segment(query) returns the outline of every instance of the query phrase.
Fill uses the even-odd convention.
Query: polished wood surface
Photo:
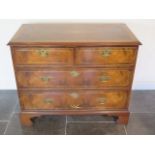
[[[23,25],[10,42],[13,61],[21,109],[21,120],[24,125],[32,125],[31,117],[41,117],[41,115],[88,115],[86,114],[99,115],[104,114],[117,117],[117,123],[128,124],[129,113],[128,109],[130,96],[138,49],[140,43],[124,24],[30,24],[26,25]]]
[[[15,48],[14,55],[15,63],[18,64],[22,65],[23,64],[31,65],[36,64],[45,64],[62,65],[67,65],[72,64],[73,58],[73,49],[71,48]]]
[[[118,23],[105,24],[107,23],[90,23],[92,24],[86,23],[55,23],[51,24],[24,24],[19,30],[9,43],[9,45],[15,46],[16,45],[47,45],[80,45],[80,44],[84,45],[89,44],[90,47],[89,43],[102,46],[103,45],[134,45],[139,45],[140,43],[134,35],[128,28],[125,24]]]
[[[114,87],[128,87],[130,84],[132,76],[132,70],[130,69],[108,69],[104,68],[100,69],[92,68],[79,68],[73,69],[54,69],[49,71],[49,69],[31,71],[27,70],[23,71],[17,71],[16,76],[17,76],[17,80],[19,87],[24,88],[75,88],[93,88]]]
[[[130,64],[134,64],[136,57],[136,48],[134,47],[124,47],[126,48],[120,47],[94,47],[86,48],[81,47],[83,48],[77,48],[76,53],[76,64],[81,65],[109,65]]]
[[[88,109],[92,109],[90,108],[103,110],[108,109],[121,109],[126,108],[127,98],[127,92],[123,91],[95,91],[91,90],[93,91],[88,90],[82,91],[76,90],[78,91],[73,90],[71,91],[47,91],[39,92],[35,91],[31,92],[21,92],[20,95],[20,100],[23,106],[23,109],[30,110],[34,109],[37,110],[51,110],[49,109],[56,110],[60,110],[58,109],[67,110],[72,110],[79,109],[77,110]]]

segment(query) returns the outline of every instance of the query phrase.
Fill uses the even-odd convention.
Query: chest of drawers
[[[129,116],[128,106],[133,78],[138,49],[138,46],[141,44],[127,27],[125,24],[24,24],[14,36],[9,43],[11,50],[15,72],[16,79],[21,110],[20,117],[23,124],[28,125],[32,125],[32,118],[44,115],[84,115],[88,114],[97,115],[102,115],[117,116],[117,123],[127,124]]]

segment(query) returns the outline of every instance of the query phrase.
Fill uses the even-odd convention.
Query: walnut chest
[[[128,112],[130,94],[132,85],[133,77],[139,44],[141,44],[127,27],[125,24],[82,24],[77,23],[67,24],[58,24],[24,24],[14,36],[9,43],[11,50],[15,72],[16,79],[21,110],[20,116],[22,124],[31,125],[33,117],[39,117],[43,115],[83,115],[90,114],[116,116],[117,123],[127,124],[129,116],[129,110]]]

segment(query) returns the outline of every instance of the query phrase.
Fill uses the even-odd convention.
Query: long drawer
[[[35,70],[29,71],[31,70],[21,71],[16,71],[17,81],[20,88],[67,88],[71,87],[84,88],[93,88],[114,87],[125,87],[129,86],[131,81],[132,75],[133,74],[132,70],[126,69],[109,69],[101,68],[103,69],[91,68],[84,68],[86,69],[79,68],[71,69],[58,69],[52,70],[54,69],[48,70]]]
[[[13,56],[15,65],[69,65],[73,64],[73,48],[16,48],[13,52]]]
[[[24,110],[59,110],[64,109],[73,110],[92,109],[90,108],[103,110],[106,109],[119,109],[126,108],[127,103],[127,98],[128,96],[126,91],[116,90],[118,91],[97,91],[99,90],[76,91],[72,90],[72,91],[26,91],[20,91],[20,101]]]
[[[90,65],[88,66],[96,65],[100,66],[101,65],[122,65],[126,64],[127,65],[131,65],[135,63],[136,55],[136,48],[132,47],[81,47],[76,49],[76,62],[74,62],[78,65]]]

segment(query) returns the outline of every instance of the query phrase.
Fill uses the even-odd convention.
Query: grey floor
[[[44,116],[33,120],[34,122],[33,127],[25,127],[21,125],[19,119],[18,115],[20,111],[17,95],[16,91],[0,91],[0,134],[3,135],[48,135],[62,135],[66,134],[71,135],[127,135],[125,134],[132,135],[155,135],[155,91],[133,91],[132,96],[130,110],[131,113],[128,125],[127,126],[123,125],[119,125],[115,123],[114,119],[112,117],[96,116]]]

